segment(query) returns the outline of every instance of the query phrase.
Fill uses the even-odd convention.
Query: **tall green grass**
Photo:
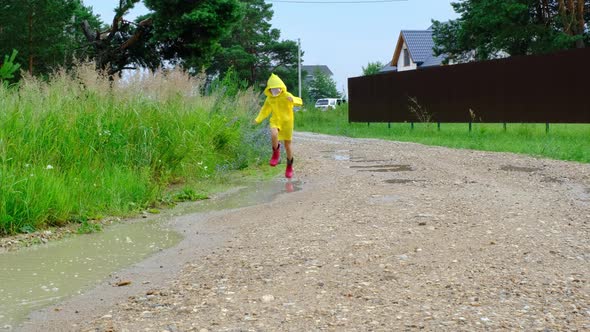
[[[217,176],[258,163],[268,144],[268,135],[262,127],[255,128],[250,124],[259,107],[257,94],[249,90],[229,96],[221,91],[205,96],[201,93],[203,80],[175,71],[140,74],[121,80],[110,81],[99,75],[89,65],[82,65],[72,72],[58,72],[46,82],[27,77],[16,87],[0,86],[0,235],[31,231],[49,226],[90,219],[100,215],[125,215],[145,208],[161,200],[171,184],[181,186]]]
[[[545,124],[507,124],[506,129],[500,124],[473,123],[471,132],[467,124],[454,124],[442,123],[439,131],[437,123],[415,123],[412,130],[410,123],[392,123],[389,128],[388,123],[348,123],[348,105],[341,105],[334,111],[323,112],[314,109],[296,113],[296,130],[354,137],[378,138],[391,140],[413,142],[446,147],[491,151],[511,152],[562,160],[575,161],[586,163],[590,163],[590,124],[550,124],[548,133]]]

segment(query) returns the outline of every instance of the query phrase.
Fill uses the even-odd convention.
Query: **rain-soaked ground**
[[[175,216],[183,215],[182,222],[192,219],[186,216],[191,214],[226,210],[255,205],[271,201],[279,194],[302,190],[302,183],[297,181],[276,180],[262,183],[252,183],[244,185],[229,194],[217,199],[183,205],[164,216],[152,220],[117,224],[108,227],[102,232],[80,236],[73,236],[62,240],[17,251],[0,254],[0,328],[9,328],[22,322],[31,312],[81,293],[106,279],[113,273],[141,261],[152,254],[174,246],[182,240],[182,235],[171,229],[168,222]]]

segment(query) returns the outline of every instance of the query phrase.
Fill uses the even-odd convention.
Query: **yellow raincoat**
[[[264,92],[267,97],[256,119],[255,118],[256,123],[260,123],[271,114],[270,123],[270,127],[279,129],[278,138],[280,140],[291,140],[294,126],[294,121],[293,106],[302,106],[302,99],[294,96],[288,92],[285,84],[277,75],[271,74]],[[276,97],[271,94],[270,89],[273,88],[281,88],[281,93]],[[292,101],[288,100],[291,96]]]

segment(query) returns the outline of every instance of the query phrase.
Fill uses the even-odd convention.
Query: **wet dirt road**
[[[333,137],[298,132],[294,137],[296,178],[303,183],[303,190],[280,195],[270,203],[212,215],[200,224],[199,232],[209,245],[185,245],[177,256],[167,256],[179,267],[150,280],[144,280],[141,273],[129,277],[142,287],[130,288],[103,285],[90,294],[56,306],[38,314],[19,330],[126,331],[408,331],[416,330],[443,331],[506,330],[545,331],[582,331],[590,328],[590,165],[534,158],[512,154],[458,150],[407,143]]]

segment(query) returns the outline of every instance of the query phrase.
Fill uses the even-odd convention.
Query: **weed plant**
[[[325,112],[314,109],[296,113],[296,130],[352,137],[378,138],[391,140],[413,142],[447,147],[491,151],[511,152],[555,159],[590,163],[590,124],[550,124],[548,133],[545,124],[507,124],[505,131],[503,124],[473,123],[471,132],[467,123],[442,123],[439,130],[437,123],[415,123],[413,130],[410,123],[348,123],[348,104],[338,106],[334,111]]]
[[[263,126],[253,127],[250,122],[259,108],[258,94],[252,91],[233,91],[231,96],[218,89],[202,95],[204,79],[173,70],[134,74],[122,79],[111,80],[96,73],[91,64],[79,66],[71,72],[57,72],[45,82],[28,76],[15,86],[0,85],[0,235],[26,232],[67,223],[93,220],[103,215],[126,216],[155,205],[166,197],[193,199],[204,197],[200,188],[194,187],[199,180],[217,178],[258,163],[268,144],[267,132]],[[170,185],[183,188],[179,194],[169,195]]]

